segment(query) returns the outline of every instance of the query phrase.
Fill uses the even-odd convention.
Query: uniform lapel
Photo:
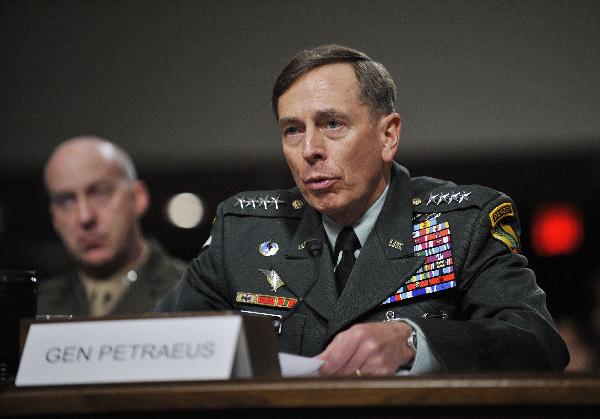
[[[90,316],[90,306],[84,286],[82,281],[77,273],[73,272],[68,274],[67,286],[63,291],[63,297],[64,305],[70,307],[63,312],[57,313],[54,314],[70,314],[82,316]]]
[[[412,223],[412,193],[409,175],[407,171],[396,163],[392,170],[391,184],[384,205],[376,223],[363,248],[355,264],[346,286],[335,308],[335,317],[331,320],[328,333],[332,336],[349,323],[380,304],[402,286],[411,275],[422,265],[424,258],[413,255]]]
[[[312,207],[307,207],[304,211],[302,218],[286,254],[285,262],[274,267],[290,291],[298,298],[304,298],[304,302],[326,319],[330,319],[333,315],[333,309],[337,301],[337,292],[334,278],[332,260],[327,237],[319,215]],[[322,241],[322,254],[320,258],[318,270],[318,278],[308,295],[305,295],[314,280],[314,259],[308,253],[304,247],[305,240],[316,238]]]

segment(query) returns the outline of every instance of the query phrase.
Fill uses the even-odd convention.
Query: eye
[[[75,196],[74,196],[70,194],[60,194],[62,195],[57,195],[52,198],[52,202],[54,206],[62,211],[68,212],[74,205],[75,201]]]
[[[340,128],[341,124],[338,120],[334,119],[331,119],[327,121],[326,127],[329,129],[335,129]]]
[[[107,183],[95,184],[88,192],[88,193],[91,200],[97,203],[101,203],[108,200],[112,196],[115,189],[115,185]]]
[[[293,135],[295,135],[299,133],[299,129],[296,127],[288,127],[284,129],[284,136]]]
[[[283,138],[295,137],[303,133],[300,127],[295,125],[291,125],[284,128],[283,127],[282,134]]]

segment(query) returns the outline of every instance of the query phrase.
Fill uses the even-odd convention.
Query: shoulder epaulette
[[[223,206],[224,215],[238,215],[264,217],[285,217],[300,218],[307,204],[298,190],[295,188],[290,190],[252,191],[242,192],[235,195],[224,201]]]

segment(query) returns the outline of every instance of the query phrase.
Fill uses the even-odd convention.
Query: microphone
[[[304,299],[310,292],[318,280],[319,278],[319,261],[322,254],[323,245],[321,240],[317,238],[312,238],[305,241],[305,248],[307,252],[314,260],[314,268],[313,279],[305,293],[298,300],[296,304],[277,321],[274,322],[274,326],[279,329],[279,333],[281,333],[281,326],[285,320],[297,311],[300,306],[304,303]]]
[[[315,238],[311,238],[305,242],[305,248],[308,254],[313,257],[320,257],[322,253],[322,243],[320,239]]]

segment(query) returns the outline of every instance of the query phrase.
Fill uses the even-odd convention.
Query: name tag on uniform
[[[234,315],[100,320],[44,323],[34,323],[30,325],[15,384],[22,386],[112,383],[205,380],[222,380],[234,377],[253,377],[253,371],[245,324],[265,319],[250,320]],[[273,334],[272,327],[267,320],[265,332]],[[271,350],[276,360],[276,351],[274,346]],[[279,372],[278,364],[275,368]]]

